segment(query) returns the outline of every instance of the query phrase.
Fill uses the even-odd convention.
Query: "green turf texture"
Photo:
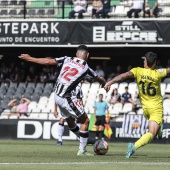
[[[78,150],[79,141],[63,141],[63,146],[56,146],[56,141],[52,140],[43,141],[35,140],[0,140],[0,170],[26,170],[30,169],[35,170],[93,170],[153,170],[170,170],[170,144],[150,144],[144,147],[139,149],[130,159],[125,158],[125,153],[127,149],[127,143],[109,143],[109,150],[107,154],[103,156],[96,155],[92,157],[78,156],[76,154]],[[93,146],[88,144],[87,149],[90,153],[93,153]],[[2,164],[6,162],[8,164]]]

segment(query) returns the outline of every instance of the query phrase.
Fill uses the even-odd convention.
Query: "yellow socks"
[[[151,142],[154,138],[155,137],[151,134],[153,133],[147,132],[149,133],[144,134],[139,140],[135,142],[135,147],[136,149],[140,148],[140,147],[145,145]]]

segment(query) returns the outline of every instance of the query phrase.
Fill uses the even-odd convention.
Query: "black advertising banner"
[[[19,44],[24,45],[28,44],[37,45],[49,45],[64,44],[68,43],[68,22],[63,21],[57,22],[59,21],[27,21],[21,20],[23,21],[3,21],[5,22],[0,21],[0,44],[6,44],[17,45]]]
[[[48,21],[38,20],[16,20],[10,21],[6,20],[0,21],[0,46],[4,45],[9,46],[60,46],[67,47],[81,44],[85,44],[94,46],[99,45],[112,45],[110,44],[131,45],[129,44],[136,45],[170,45],[170,20],[112,20],[107,20],[57,20],[59,21],[53,20]]]
[[[123,21],[107,21],[85,22],[72,22],[72,24],[70,28],[70,33],[69,35],[70,43],[74,44],[81,43],[79,42],[86,44],[170,44],[170,22],[168,21],[137,21],[125,20]]]

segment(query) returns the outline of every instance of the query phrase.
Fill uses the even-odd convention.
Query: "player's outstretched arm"
[[[109,91],[112,84],[122,81],[129,78],[134,78],[134,76],[132,72],[128,71],[128,72],[123,73],[117,76],[105,84],[104,89],[108,92]]]
[[[103,88],[106,83],[105,79],[102,77],[97,76],[97,77],[94,79],[102,85],[102,86]]]
[[[44,65],[54,65],[58,62],[54,59],[42,58],[36,58],[29,56],[31,55],[26,54],[22,54],[19,56],[18,57],[26,61],[32,62]]]

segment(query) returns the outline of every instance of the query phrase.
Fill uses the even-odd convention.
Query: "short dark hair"
[[[157,59],[157,54],[152,52],[147,52],[143,58],[142,56],[143,60],[145,57],[147,62],[148,67],[150,67],[154,64]]]
[[[103,97],[103,94],[100,94],[98,95]]]
[[[80,51],[88,52],[88,47],[85,45],[80,45],[77,47],[77,51],[82,50]]]

